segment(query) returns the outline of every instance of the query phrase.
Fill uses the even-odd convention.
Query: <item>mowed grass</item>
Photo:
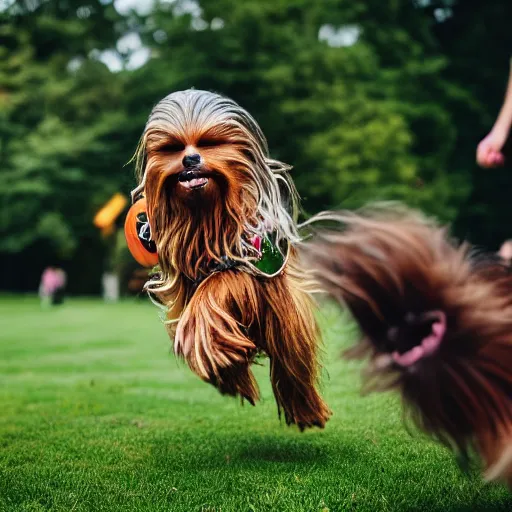
[[[172,356],[169,343],[155,307],[145,301],[104,304],[98,300],[69,299],[62,307],[42,311],[36,298],[5,297],[0,300],[0,510],[41,510],[251,511],[431,510],[512,510],[512,496],[501,486],[483,484],[476,470],[464,475],[446,450],[418,435],[411,436],[403,429],[398,399],[391,395],[360,396],[359,364],[342,361],[338,354],[356,335],[334,306],[326,306],[319,315],[327,347],[322,390],[335,414],[325,429],[302,433],[279,422],[268,379],[268,364],[255,369],[262,391],[262,401],[255,407],[218,394],[214,388],[202,382]]]

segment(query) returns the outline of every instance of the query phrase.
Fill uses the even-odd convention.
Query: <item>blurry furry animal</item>
[[[313,239],[302,247],[324,289],[350,311],[360,327],[364,339],[346,353],[347,357],[370,357],[365,373],[367,390],[398,390],[411,417],[419,428],[464,455],[474,450],[483,458],[486,479],[503,479],[512,487],[512,272],[498,258],[479,255],[467,243],[459,244],[449,238],[446,230],[408,210],[378,207],[357,213],[323,213],[308,222],[319,226]]]
[[[258,398],[258,389],[250,367],[258,353],[266,353],[270,359],[270,375],[279,413],[283,410],[287,424],[296,424],[301,429],[313,426],[323,427],[331,413],[317,391],[319,370],[318,355],[319,334],[314,314],[314,305],[310,293],[313,285],[299,261],[295,245],[299,240],[295,223],[296,191],[288,173],[290,167],[269,158],[266,140],[255,120],[234,101],[216,94],[199,90],[186,90],[171,94],[156,104],[149,117],[136,156],[140,182],[132,194],[134,200],[145,196],[151,239],[157,247],[160,271],[147,285],[147,289],[166,310],[168,331],[174,342],[174,350],[201,379],[214,385],[224,394],[239,396],[253,404]]]

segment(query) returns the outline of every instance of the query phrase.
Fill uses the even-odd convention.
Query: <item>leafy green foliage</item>
[[[507,74],[509,22],[500,12],[511,12],[509,2],[494,0],[484,9],[479,1],[349,0],[248,0],[155,1],[151,12],[117,12],[113,3],[106,0],[19,1],[3,14],[0,29],[0,152],[3,192],[0,202],[0,253],[34,265],[36,248],[46,247],[47,257],[68,259],[72,274],[84,271],[76,266],[84,250],[101,267],[106,250],[91,222],[95,212],[116,191],[127,193],[133,186],[133,172],[126,164],[130,160],[150,109],[160,98],[175,90],[191,87],[213,90],[234,98],[256,117],[268,138],[272,155],[295,166],[293,172],[307,214],[326,208],[354,208],[374,199],[398,199],[455,224],[461,234],[491,246],[506,236],[506,226],[499,221],[508,211],[506,170],[493,181],[483,171],[475,173],[474,154],[478,140],[489,129],[503,94]],[[140,38],[150,57],[140,68],[130,64],[133,51],[118,43],[124,38]],[[105,64],[105,51],[125,70],[110,70]]]
[[[35,32],[6,25],[1,32],[4,53],[7,58],[0,63],[3,107],[1,117],[3,195],[0,213],[1,226],[0,251],[19,252],[41,238],[54,245],[56,253],[68,257],[79,244],[80,235],[90,226],[94,203],[105,200],[105,195],[116,191],[122,181],[123,173],[118,155],[113,158],[108,154],[114,145],[108,140],[124,121],[120,103],[116,99],[122,97],[122,85],[102,63],[86,60],[76,72],[67,68],[71,55],[60,52],[44,57],[37,56],[40,47]],[[56,19],[51,24],[43,16],[36,25],[44,34],[46,30],[55,31]],[[72,31],[66,31],[66,40],[72,39]],[[85,35],[79,30],[75,37],[81,38]]]

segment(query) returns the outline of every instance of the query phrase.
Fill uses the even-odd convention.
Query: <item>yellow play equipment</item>
[[[102,236],[107,236],[113,233],[115,228],[115,221],[124,210],[128,203],[127,197],[120,193],[116,193],[111,198],[96,214],[93,221],[95,226],[101,229]]]

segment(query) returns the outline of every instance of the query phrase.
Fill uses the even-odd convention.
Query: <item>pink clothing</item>
[[[56,290],[63,287],[66,282],[66,278],[65,274],[62,270],[49,267],[48,266],[43,273],[41,280],[41,285],[42,291],[45,295],[49,295],[53,294]]]

